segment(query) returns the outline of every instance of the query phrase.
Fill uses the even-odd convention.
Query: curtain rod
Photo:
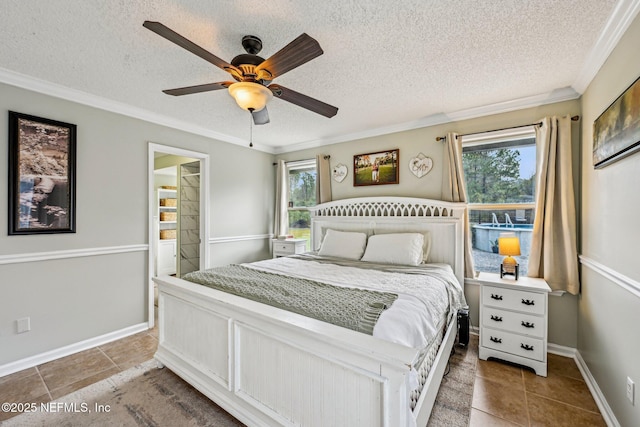
[[[329,160],[331,156],[329,155],[325,155],[323,157],[325,160]],[[276,166],[277,164],[277,162],[272,163],[273,166]],[[289,162],[284,162],[287,163]]]
[[[477,133],[492,132],[519,128],[523,127],[536,126],[541,126],[542,122],[537,122],[531,124],[515,126],[481,132],[474,132]],[[572,121],[577,121],[580,119],[580,115],[570,117]],[[446,137],[443,137],[439,136],[435,138],[438,142],[446,140]],[[456,136],[459,137],[468,135],[470,134],[463,134]]]

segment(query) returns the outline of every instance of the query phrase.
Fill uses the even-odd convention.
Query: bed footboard
[[[159,345],[155,358],[241,421],[249,425],[293,425],[316,426],[338,425],[361,426],[411,426],[413,422],[409,407],[409,383],[410,365],[417,353],[413,349],[390,343],[365,335],[174,278],[155,279],[159,286]]]

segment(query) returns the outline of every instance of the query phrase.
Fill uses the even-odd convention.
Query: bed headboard
[[[317,205],[309,208],[311,215],[311,242],[312,250],[318,250],[325,230],[330,228],[342,231],[362,231],[372,235],[377,231],[394,232],[429,231],[431,235],[431,247],[428,262],[450,264],[461,284],[464,283],[464,234],[463,221],[466,204],[427,199],[398,197],[365,197],[339,200]]]

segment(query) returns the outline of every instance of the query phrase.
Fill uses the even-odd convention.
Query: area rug
[[[25,413],[7,420],[0,424],[7,427],[56,426],[129,426],[133,427],[192,426],[222,427],[243,425],[168,369],[156,369],[156,362],[151,360],[49,403],[43,411],[40,406],[37,412]],[[455,347],[456,354],[451,355],[448,374],[444,377],[428,427],[468,427],[477,356],[477,343],[466,348]]]

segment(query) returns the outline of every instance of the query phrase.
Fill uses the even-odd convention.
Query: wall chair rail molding
[[[581,264],[608,279],[619,286],[625,289],[640,299],[640,282],[636,281],[586,256],[580,255],[579,257]]]
[[[237,236],[219,237],[215,237],[209,238],[209,244],[214,244],[244,241],[257,240],[272,239],[276,236],[272,234],[259,234],[257,235],[247,235]]]
[[[4,255],[0,255],[0,265],[43,261],[94,256],[100,256],[133,252],[148,251],[148,244],[138,244],[136,245],[129,245],[106,247],[78,249],[18,254]]]

